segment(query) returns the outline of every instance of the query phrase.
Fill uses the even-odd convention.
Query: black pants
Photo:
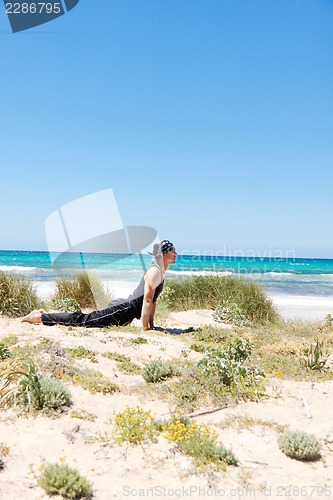
[[[119,326],[129,324],[136,317],[140,317],[140,315],[129,301],[121,304],[115,305],[110,304],[106,309],[94,311],[90,313],[86,314],[78,312],[70,313],[46,313],[42,314],[41,318],[44,325],[52,326],[57,324],[61,325],[72,326],[97,327],[103,327],[113,325]]]

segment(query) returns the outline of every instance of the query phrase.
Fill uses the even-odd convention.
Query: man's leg
[[[117,326],[127,324],[131,322],[134,318],[136,316],[130,303],[124,303],[117,306],[109,307],[103,310],[94,311],[87,314],[77,312],[71,313],[46,313],[42,314],[41,319],[43,324],[50,326],[58,324],[61,325],[72,326],[101,327],[113,325]]]

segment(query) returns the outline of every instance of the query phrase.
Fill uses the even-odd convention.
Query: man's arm
[[[156,301],[154,302],[153,303],[151,314],[149,320],[149,328],[152,329],[154,328],[154,319],[156,308]]]
[[[156,306],[156,301],[154,304],[153,300],[156,288],[161,282],[161,274],[159,270],[155,267],[148,270],[145,276],[145,280],[144,293],[143,303],[141,315],[142,325],[143,330],[147,330],[153,328],[154,321],[154,317]]]

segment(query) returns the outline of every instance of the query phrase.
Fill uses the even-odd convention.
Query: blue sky
[[[296,252],[296,256],[333,258],[332,212],[333,158],[333,0],[82,0],[70,13],[42,26],[13,35],[2,2],[0,6],[0,147],[1,191],[0,204],[2,227],[0,249],[46,249],[44,223],[48,215],[63,204],[102,189],[113,188],[125,225],[153,225],[161,237],[173,240],[180,251],[234,253],[239,252],[262,255]]]

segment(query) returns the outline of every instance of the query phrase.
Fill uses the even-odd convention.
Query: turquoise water
[[[239,257],[222,257],[190,255],[179,255],[175,264],[170,267],[167,274],[169,278],[181,278],[193,275],[202,275],[212,272],[223,273],[255,280],[264,286],[268,292],[279,294],[329,296],[333,296],[333,259],[271,258]],[[75,253],[64,254],[61,261],[55,259],[58,255],[40,251],[0,251],[0,271],[9,272],[28,277],[34,281],[41,282],[53,282],[58,276],[70,275],[80,268],[100,270],[102,279],[108,282],[121,282],[130,284],[137,281],[142,272],[149,266],[152,258],[148,255],[100,254],[88,254],[82,255]]]

